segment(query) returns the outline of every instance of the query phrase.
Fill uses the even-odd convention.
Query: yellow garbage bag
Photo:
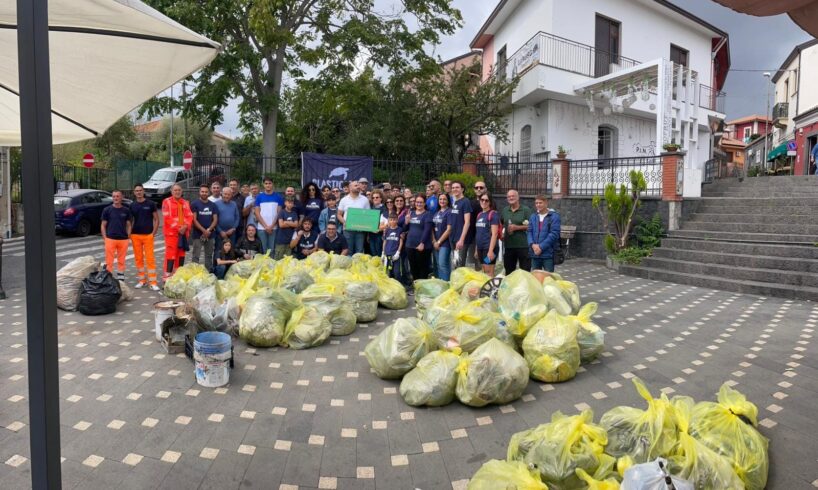
[[[615,464],[617,473],[620,479],[624,477],[624,472],[635,464],[633,460],[628,454],[617,459]]]
[[[317,309],[311,306],[301,306],[293,312],[286,326],[282,343],[292,349],[304,349],[322,345],[330,335],[331,331],[331,326],[327,318]]]
[[[516,330],[511,332],[521,340],[531,327],[544,317],[547,311],[546,298],[542,285],[531,273],[518,269],[504,278],[497,293],[497,300],[500,312],[504,317],[513,319]]]
[[[385,308],[397,310],[404,309],[408,306],[408,299],[406,291],[402,284],[393,278],[388,278],[377,282],[379,291],[378,300],[379,304]]]
[[[315,271],[325,272],[329,268],[330,262],[330,255],[326,252],[322,250],[317,250],[308,256],[304,261],[306,265]]]
[[[542,288],[546,298],[546,304],[548,309],[557,311],[560,314],[566,316],[571,315],[575,313],[569,300],[563,295],[563,291],[560,287],[557,281],[550,277],[546,277],[543,282]]]
[[[463,287],[460,294],[462,298],[467,301],[471,301],[476,300],[480,297],[481,288],[486,283],[472,280],[466,283]]]
[[[246,302],[239,320],[239,337],[252,346],[261,347],[272,347],[281,343],[284,336],[285,327],[290,316],[289,312],[276,307],[272,299],[263,294],[258,294],[250,297]]]
[[[423,357],[436,348],[432,330],[425,322],[416,318],[400,318],[380,333],[366,346],[364,353],[371,367],[377,376],[383,379],[398,379],[414,368]]]
[[[456,396],[464,404],[475,407],[481,407],[492,403],[499,404],[507,404],[517,399],[521,396],[528,384],[529,370],[522,356],[498,339],[492,338],[471,353],[462,357],[457,368],[458,374],[458,379],[456,387]]]
[[[482,285],[489,281],[490,277],[483,272],[475,271],[474,269],[466,267],[460,267],[451,272],[449,284],[450,283],[452,289],[454,289],[459,293],[461,293],[466,284],[473,281]]]
[[[597,325],[593,321],[591,317],[597,312],[597,303],[592,302],[587,304],[580,308],[578,315],[568,317],[574,319],[578,322],[578,329],[577,340],[580,350],[580,358],[582,363],[586,363],[592,361],[600,355],[604,349],[604,331]]]
[[[593,412],[588,409],[577,415],[567,416],[558,411],[553,414],[550,422],[531,429],[514,434],[509,443],[507,457],[508,461],[521,461],[534,466],[538,469],[543,482],[553,488],[562,489],[582,488],[582,484],[576,470],[581,469],[594,476],[602,464],[602,475],[607,476],[613,464],[613,458],[604,454],[604,448],[607,443],[607,433],[602,427],[593,423]]]
[[[458,311],[468,303],[454,289],[448,289],[444,292],[435,298],[434,298],[423,314],[423,318],[428,324],[434,328],[438,318],[442,314],[448,311]]]
[[[457,368],[460,359],[458,350],[451,352],[443,350],[438,350],[429,353],[422,358],[412,370],[405,374],[401,382],[399,391],[405,402],[412,406],[443,406],[452,402],[455,396],[455,389],[457,381]]]
[[[357,320],[355,315],[346,299],[337,289],[333,284],[312,284],[298,296],[303,304],[312,306],[319,310],[329,321],[331,325],[331,335],[336,336],[350,335],[357,327]]]
[[[580,364],[580,350],[577,341],[577,326],[576,322],[554,311],[550,311],[529,330],[522,343],[522,349],[530,370],[532,378],[546,382],[561,382],[569,380],[575,376]]]
[[[588,490],[620,490],[620,483],[615,479],[611,477],[604,480],[600,480],[590,475],[582,469],[578,468],[575,473],[579,479],[586,484]]]
[[[692,398],[683,396],[673,397],[672,403],[674,407],[678,429],[678,444],[673,454],[668,459],[668,468],[671,473],[692,483],[696,489],[729,489],[742,490],[746,487],[734,470],[730,461],[724,456],[717,453],[689,434],[690,421],[695,403]]]
[[[560,289],[564,297],[571,307],[574,314],[578,312],[581,306],[581,300],[578,286],[573,282],[557,279],[556,284]]]
[[[608,432],[608,444],[605,452],[615,457],[630,456],[635,463],[644,463],[670,455],[677,442],[677,430],[673,407],[664,393],[659,399],[654,399],[642,381],[635,377],[633,381],[638,393],[647,403],[647,409],[643,410],[626,406],[618,406],[605,413],[599,422]]]
[[[759,490],[766,487],[769,463],[768,454],[768,439],[757,431],[757,407],[746,399],[744,395],[725,384],[723,384],[718,394],[718,402],[700,402],[694,406],[690,423],[690,434],[700,442],[717,453],[723,455],[728,459],[748,490]]]
[[[449,289],[449,284],[448,282],[433,278],[434,279],[415,280],[413,284],[416,305],[418,316],[422,318],[426,310],[432,303],[435,299]]]
[[[192,299],[198,291],[194,291],[188,288],[188,282],[198,278],[205,280],[211,275],[204,266],[196,263],[191,263],[178,268],[171,278],[166,281],[164,287],[164,293],[166,297],[173,299]],[[209,284],[202,284],[199,290],[203,289],[209,285],[215,284],[215,279]],[[187,297],[190,293],[194,293],[188,297]]]
[[[467,486],[467,490],[548,490],[548,486],[542,482],[536,469],[530,469],[525,463],[496,460],[490,460],[482,465],[469,482]]]
[[[329,269],[348,269],[352,264],[352,258],[348,256],[332,254],[331,252],[330,257],[330,262]]]
[[[242,308],[250,296],[254,295],[257,290],[265,286],[261,284],[260,278],[262,274],[262,270],[260,269],[252,273],[251,276],[244,281],[240,289],[236,295],[237,302]],[[275,286],[266,286],[270,288]]]
[[[435,320],[433,328],[438,346],[443,349],[459,348],[465,352],[471,352],[489,340],[496,337],[497,325],[496,314],[482,308],[473,303],[469,303],[456,310],[443,311]]]

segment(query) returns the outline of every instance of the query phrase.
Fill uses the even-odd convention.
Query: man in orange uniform
[[[185,250],[184,246],[188,237],[193,219],[193,214],[190,208],[189,202],[182,198],[182,187],[176,183],[171,190],[172,195],[164,200],[162,205],[163,223],[163,231],[165,238],[165,258],[166,268],[162,280],[167,280],[178,267],[184,265]]]
[[[130,208],[133,215],[133,224],[131,232],[131,240],[134,252],[137,271],[138,281],[135,287],[142,288],[149,284],[151,290],[158,292],[156,264],[154,250],[154,237],[159,227],[159,212],[155,203],[145,198],[144,187],[138,183],[133,189],[135,200],[131,203]],[[147,266],[147,281],[146,278],[146,264]]]

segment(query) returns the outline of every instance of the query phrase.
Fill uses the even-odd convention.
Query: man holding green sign
[[[350,182],[349,194],[342,198],[338,206],[338,217],[343,225],[344,231],[344,235],[348,243],[350,255],[364,252],[364,239],[367,232],[378,232],[378,225],[376,224],[374,230],[367,223],[367,212],[355,211],[348,213],[349,210],[370,210],[370,204],[366,196],[360,194],[359,182]],[[380,217],[380,212],[376,210],[374,212]]]

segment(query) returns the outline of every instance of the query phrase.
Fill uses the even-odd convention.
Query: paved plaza
[[[555,385],[531,381],[523,397],[509,405],[473,409],[455,402],[443,408],[416,408],[405,405],[397,391],[400,382],[380,380],[371,373],[363,353],[366,343],[396,318],[415,314],[414,309],[396,312],[380,309],[378,320],[345,337],[334,337],[322,347],[302,351],[251,348],[239,340],[235,342],[236,362],[229,386],[215,390],[196,385],[191,362],[182,355],[166,356],[154,338],[151,306],[160,296],[148,291],[137,291],[136,299],[108,317],[85,317],[77,313],[60,312],[59,348],[63,488],[85,489],[298,488],[461,489],[485,460],[504,457],[512,433],[547,422],[556,410],[571,414],[592,407],[597,419],[607,410],[621,404],[643,407],[629,379],[638,375],[654,393],[681,394],[712,401],[720,385],[727,381],[759,407],[760,431],[771,440],[769,488],[791,490],[818,486],[818,426],[815,422],[818,393],[818,358],[813,337],[818,319],[818,304],[737,294],[622,276],[593,261],[571,260],[559,271],[580,286],[583,302],[596,301],[601,305],[595,321],[607,331],[606,351],[599,361],[584,367],[574,380]],[[0,306],[0,489],[29,488],[30,476],[24,292],[17,288]]]

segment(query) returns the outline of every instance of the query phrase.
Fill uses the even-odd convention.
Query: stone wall
[[[595,259],[604,259],[606,255],[603,242],[605,232],[599,211],[592,206],[592,199],[588,197],[566,197],[559,199],[550,199],[548,205],[560,213],[562,225],[576,226],[577,230],[574,238],[570,240],[569,249],[570,256]],[[650,219],[657,211],[662,218],[665,229],[667,229],[669,213],[669,203],[658,199],[645,199],[635,214],[635,224],[640,219]],[[697,199],[687,199],[682,202],[682,222],[697,210],[700,201]],[[522,197],[521,201],[533,210],[534,208],[533,198]],[[505,203],[504,196],[495,196],[496,203]]]

